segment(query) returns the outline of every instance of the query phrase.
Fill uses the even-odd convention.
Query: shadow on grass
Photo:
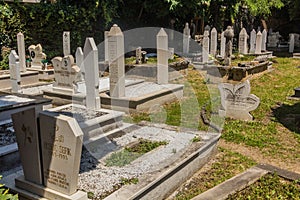
[[[300,134],[300,102],[296,102],[296,103],[292,105],[282,104],[274,108],[272,108],[273,114],[273,115],[277,121],[283,125],[291,131],[296,132],[294,133]]]

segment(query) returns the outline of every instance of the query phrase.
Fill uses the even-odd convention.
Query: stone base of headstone
[[[300,53],[293,53],[293,58],[295,58],[300,59]]]
[[[247,121],[251,121],[253,120],[253,116],[246,111],[243,112],[242,110],[233,110],[227,109],[229,110],[224,111],[226,110],[219,110],[219,116],[222,117],[228,117],[234,119],[242,120]]]
[[[245,55],[256,56],[263,56],[261,55],[267,56],[271,58],[273,56],[273,52],[271,51],[264,51],[266,52],[262,52],[258,54],[254,53],[249,53]]]
[[[48,69],[42,70],[44,69],[39,69],[31,67],[32,68],[28,68],[29,71],[38,71],[38,79],[40,80],[44,80],[48,81],[50,80],[54,80],[54,69]]]
[[[87,193],[82,191],[78,191],[75,193],[69,196],[45,187],[41,185],[35,184],[25,180],[24,177],[25,176],[21,176],[15,179],[15,186],[20,189],[22,189],[17,191],[19,195],[19,199],[28,199],[32,200],[39,199],[58,200],[88,200]],[[38,195],[39,197],[35,196]],[[21,191],[25,190],[24,191],[24,192]]]
[[[54,92],[62,93],[63,94],[71,95],[75,92],[71,89],[67,88],[56,87],[52,86],[54,87],[52,88]]]

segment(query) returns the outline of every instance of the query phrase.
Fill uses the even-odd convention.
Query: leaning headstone
[[[293,53],[295,44],[295,38],[294,34],[290,34],[289,49],[289,53]]]
[[[246,54],[248,53],[247,40],[248,36],[245,28],[244,28],[240,31],[239,38],[239,53],[242,54]]]
[[[225,56],[225,51],[226,39],[224,35],[224,30],[221,34],[221,38],[220,51],[220,55],[223,60]]]
[[[43,69],[43,65],[42,60],[46,59],[46,54],[43,53],[42,47],[39,43],[38,45],[30,45],[28,49],[29,49],[30,56],[32,61],[31,64],[31,68],[38,70],[42,70]]]
[[[91,109],[95,110],[100,109],[99,85],[99,77],[98,56],[98,50],[93,38],[86,38],[85,44],[84,47],[84,63],[83,63],[85,70],[86,95],[86,108]]]
[[[9,56],[9,60],[10,78],[12,86],[12,90],[11,88],[12,93],[19,93],[21,90],[20,84],[21,84],[20,68],[19,63],[19,56],[17,55],[15,50],[11,50],[11,52]]]
[[[64,56],[71,55],[71,51],[70,48],[71,50],[70,43],[70,32],[68,31],[64,31],[63,34],[63,52]]]
[[[136,64],[141,64],[142,62],[142,49],[143,48],[139,47],[137,48],[136,49]]]
[[[217,38],[217,32],[216,28],[213,28],[211,32],[211,36],[210,40],[211,38],[210,47],[210,54],[214,56],[216,56],[217,50],[217,41],[218,43]]]
[[[226,37],[225,53],[224,63],[226,66],[230,66],[231,64],[232,47],[233,41],[232,41],[234,36],[234,32],[231,26],[228,26],[224,33],[225,39]]]
[[[17,39],[18,53],[19,57],[20,71],[22,72],[26,72],[26,66],[25,51],[25,47],[24,36],[20,31],[17,35]]]
[[[202,59],[203,63],[207,63],[209,59],[209,33],[210,32],[206,31],[205,30],[203,38],[202,51]]]
[[[267,32],[265,28],[262,33],[262,40],[261,47],[261,51],[266,51],[267,36]]]
[[[250,34],[250,53],[255,53],[255,49],[256,37],[256,31],[253,29]]]
[[[84,57],[84,55],[81,47],[78,47],[75,54],[76,60],[76,65],[80,68],[81,74],[81,80],[85,80],[85,71],[83,63]]]
[[[187,23],[186,22],[185,27],[183,31],[183,53],[185,54],[189,53],[189,47],[190,31],[189,24]]]
[[[124,47],[124,36],[119,26],[115,24],[111,27],[111,28],[108,35],[108,39],[109,61],[109,68],[110,90],[110,96],[116,98],[124,97],[125,95],[125,68]]]
[[[255,54],[261,54],[261,48],[262,44],[261,46],[262,40],[262,35],[260,31],[259,31],[256,36],[256,45]]]
[[[260,99],[256,96],[252,94],[250,94],[251,89],[249,80],[248,80],[243,83],[242,83],[235,85],[227,83],[223,83],[219,85],[219,88],[221,96],[221,104],[223,108],[223,109],[219,110],[219,114],[222,116],[230,117],[231,118],[249,121],[249,120],[253,120],[253,116],[248,112],[255,110],[258,106],[260,102]]]
[[[104,51],[105,55],[105,63],[108,64],[109,60],[108,56],[109,58],[108,45],[108,37],[109,31],[105,31],[104,34],[104,47],[105,53]]]
[[[168,60],[169,56],[168,45],[168,37],[164,29],[162,27],[156,37],[157,51],[157,83],[160,84],[167,84],[168,82]]]

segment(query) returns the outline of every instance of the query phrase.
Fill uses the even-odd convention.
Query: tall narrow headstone
[[[168,37],[164,29],[162,27],[156,37],[157,49],[157,83],[160,84],[167,84],[168,82],[168,60],[169,56],[168,45]]]
[[[187,23],[186,22],[185,27],[183,31],[183,53],[185,54],[189,53],[189,47],[190,31],[189,24]]]
[[[172,19],[170,21],[171,28],[170,26],[171,29],[170,34],[170,40],[173,41],[174,39],[174,27],[175,21],[176,20]]]
[[[84,55],[81,47],[78,47],[75,54],[76,60],[76,65],[80,68],[81,74],[81,80],[85,80],[85,71],[83,63],[84,57]]]
[[[202,48],[202,59],[203,63],[207,63],[209,59],[209,33],[208,31],[204,31],[204,34]]]
[[[71,51],[70,48],[71,50],[70,43],[70,32],[68,31],[64,31],[63,34],[63,52],[64,56],[71,55]]]
[[[243,54],[247,54],[248,53],[247,40],[248,36],[245,28],[244,28],[240,31],[239,38],[239,53]]]
[[[17,35],[17,39],[18,51],[19,58],[20,70],[22,72],[26,72],[26,66],[25,51],[25,47],[24,36],[20,31]]]
[[[217,50],[217,41],[218,43],[217,38],[217,32],[216,28],[213,28],[211,32],[211,36],[210,49],[210,54],[214,56],[216,56]]]
[[[261,51],[266,51],[267,36],[267,32],[265,28],[262,33],[262,40],[261,47]]]
[[[11,88],[12,93],[19,93],[21,89],[20,85],[21,83],[20,69],[19,62],[19,56],[17,55],[15,50],[12,50],[9,56],[9,62],[10,78],[12,86],[12,90]]]
[[[105,57],[105,63],[107,63],[107,65],[109,61],[109,57],[108,42],[108,37],[109,31],[105,31],[104,34],[104,47],[105,53],[104,51]]]
[[[142,48],[141,47],[137,47],[136,50],[136,64],[141,64],[142,62]]]
[[[226,39],[224,35],[224,30],[221,34],[221,39],[220,50],[220,54],[221,58],[223,58],[224,60],[225,55],[225,51]]]
[[[43,53],[43,50],[41,44],[37,44],[39,45],[30,45],[28,49],[29,49],[30,56],[32,61],[31,66],[31,68],[38,70],[42,70],[43,68],[42,60],[45,59],[46,59],[46,55],[47,54]]]
[[[232,45],[233,41],[232,41],[234,36],[234,32],[231,26],[228,26],[224,33],[224,35],[226,39],[225,54],[224,63],[226,66],[230,66],[231,64],[232,47]]]
[[[86,38],[85,44],[84,47],[84,63],[83,63],[85,70],[86,95],[86,106],[88,109],[92,109],[97,110],[95,109],[100,109],[99,85],[99,77],[98,56],[98,50],[93,38]]]
[[[125,95],[125,68],[124,47],[124,36],[119,26],[115,24],[111,27],[111,28],[108,35],[108,40],[109,62],[109,68],[110,90],[110,96],[113,97],[117,98],[124,97]]]
[[[255,53],[255,49],[256,37],[256,31],[253,29],[250,34],[250,53]]]
[[[289,53],[293,53],[295,44],[295,35],[294,34],[290,34],[289,49]]]
[[[256,43],[255,54],[261,54],[261,48],[262,44],[261,46],[262,40],[262,35],[260,31],[259,31],[256,36]]]

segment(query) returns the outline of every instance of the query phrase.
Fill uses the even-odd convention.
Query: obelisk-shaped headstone
[[[239,53],[242,54],[246,54],[248,53],[247,40],[248,36],[245,28],[244,28],[240,31],[239,38]]]
[[[214,56],[216,56],[217,48],[217,32],[216,28],[213,28],[211,32],[211,36],[210,49],[210,54]]]
[[[295,41],[295,35],[294,34],[290,34],[289,49],[289,53],[293,53],[294,49]]]
[[[261,46],[262,40],[262,35],[260,31],[259,31],[256,36],[256,43],[255,54],[261,54],[261,48],[262,44]]]
[[[207,63],[209,59],[209,33],[208,31],[204,31],[203,43],[202,46],[203,44],[202,49],[202,59],[203,63]]]
[[[22,72],[26,72],[26,66],[25,51],[25,47],[24,36],[20,31],[17,35],[17,39],[18,51],[19,58],[20,70]]]
[[[261,51],[266,51],[267,36],[267,32],[265,28],[262,33],[262,38]]]
[[[104,51],[105,57],[105,63],[107,63],[107,65],[109,61],[109,57],[108,42],[108,37],[109,31],[105,31],[104,34],[104,47],[105,53]]]
[[[157,49],[157,83],[160,84],[167,84],[168,82],[168,60],[169,56],[168,45],[168,37],[164,29],[162,27],[156,37]]]
[[[234,33],[233,28],[230,26],[228,26],[224,33],[224,35],[226,39],[225,54],[224,63],[226,66],[230,66],[231,64],[232,48]]]
[[[70,32],[68,31],[64,31],[63,34],[63,52],[64,56],[71,55],[71,51],[70,48],[71,50],[70,43]]]
[[[113,97],[117,98],[124,97],[125,95],[125,68],[124,47],[124,36],[119,26],[115,24],[111,27],[111,28],[108,35],[108,40],[109,62],[109,67],[110,89],[110,96]]]
[[[85,44],[84,47],[84,62],[83,64],[85,69],[86,97],[86,107],[89,109],[93,109],[95,110],[100,109],[99,85],[99,77],[98,56],[98,50],[93,38],[86,38]]]
[[[80,68],[81,74],[81,80],[85,80],[85,71],[83,62],[84,60],[84,55],[81,47],[78,47],[75,54],[76,60],[76,65]]]
[[[256,37],[256,31],[253,29],[250,34],[250,53],[255,53],[255,49]]]
[[[221,58],[223,58],[224,60],[225,55],[225,51],[226,39],[224,35],[224,30],[221,34],[221,39],[220,50],[220,54]]]
[[[19,93],[21,89],[20,85],[21,83],[20,69],[19,62],[19,56],[17,55],[15,50],[12,50],[9,56],[9,60],[10,78],[12,86],[12,90],[11,88],[12,93]]]
[[[189,47],[190,31],[189,24],[187,23],[186,22],[185,27],[183,30],[183,53],[185,54],[189,53]]]

